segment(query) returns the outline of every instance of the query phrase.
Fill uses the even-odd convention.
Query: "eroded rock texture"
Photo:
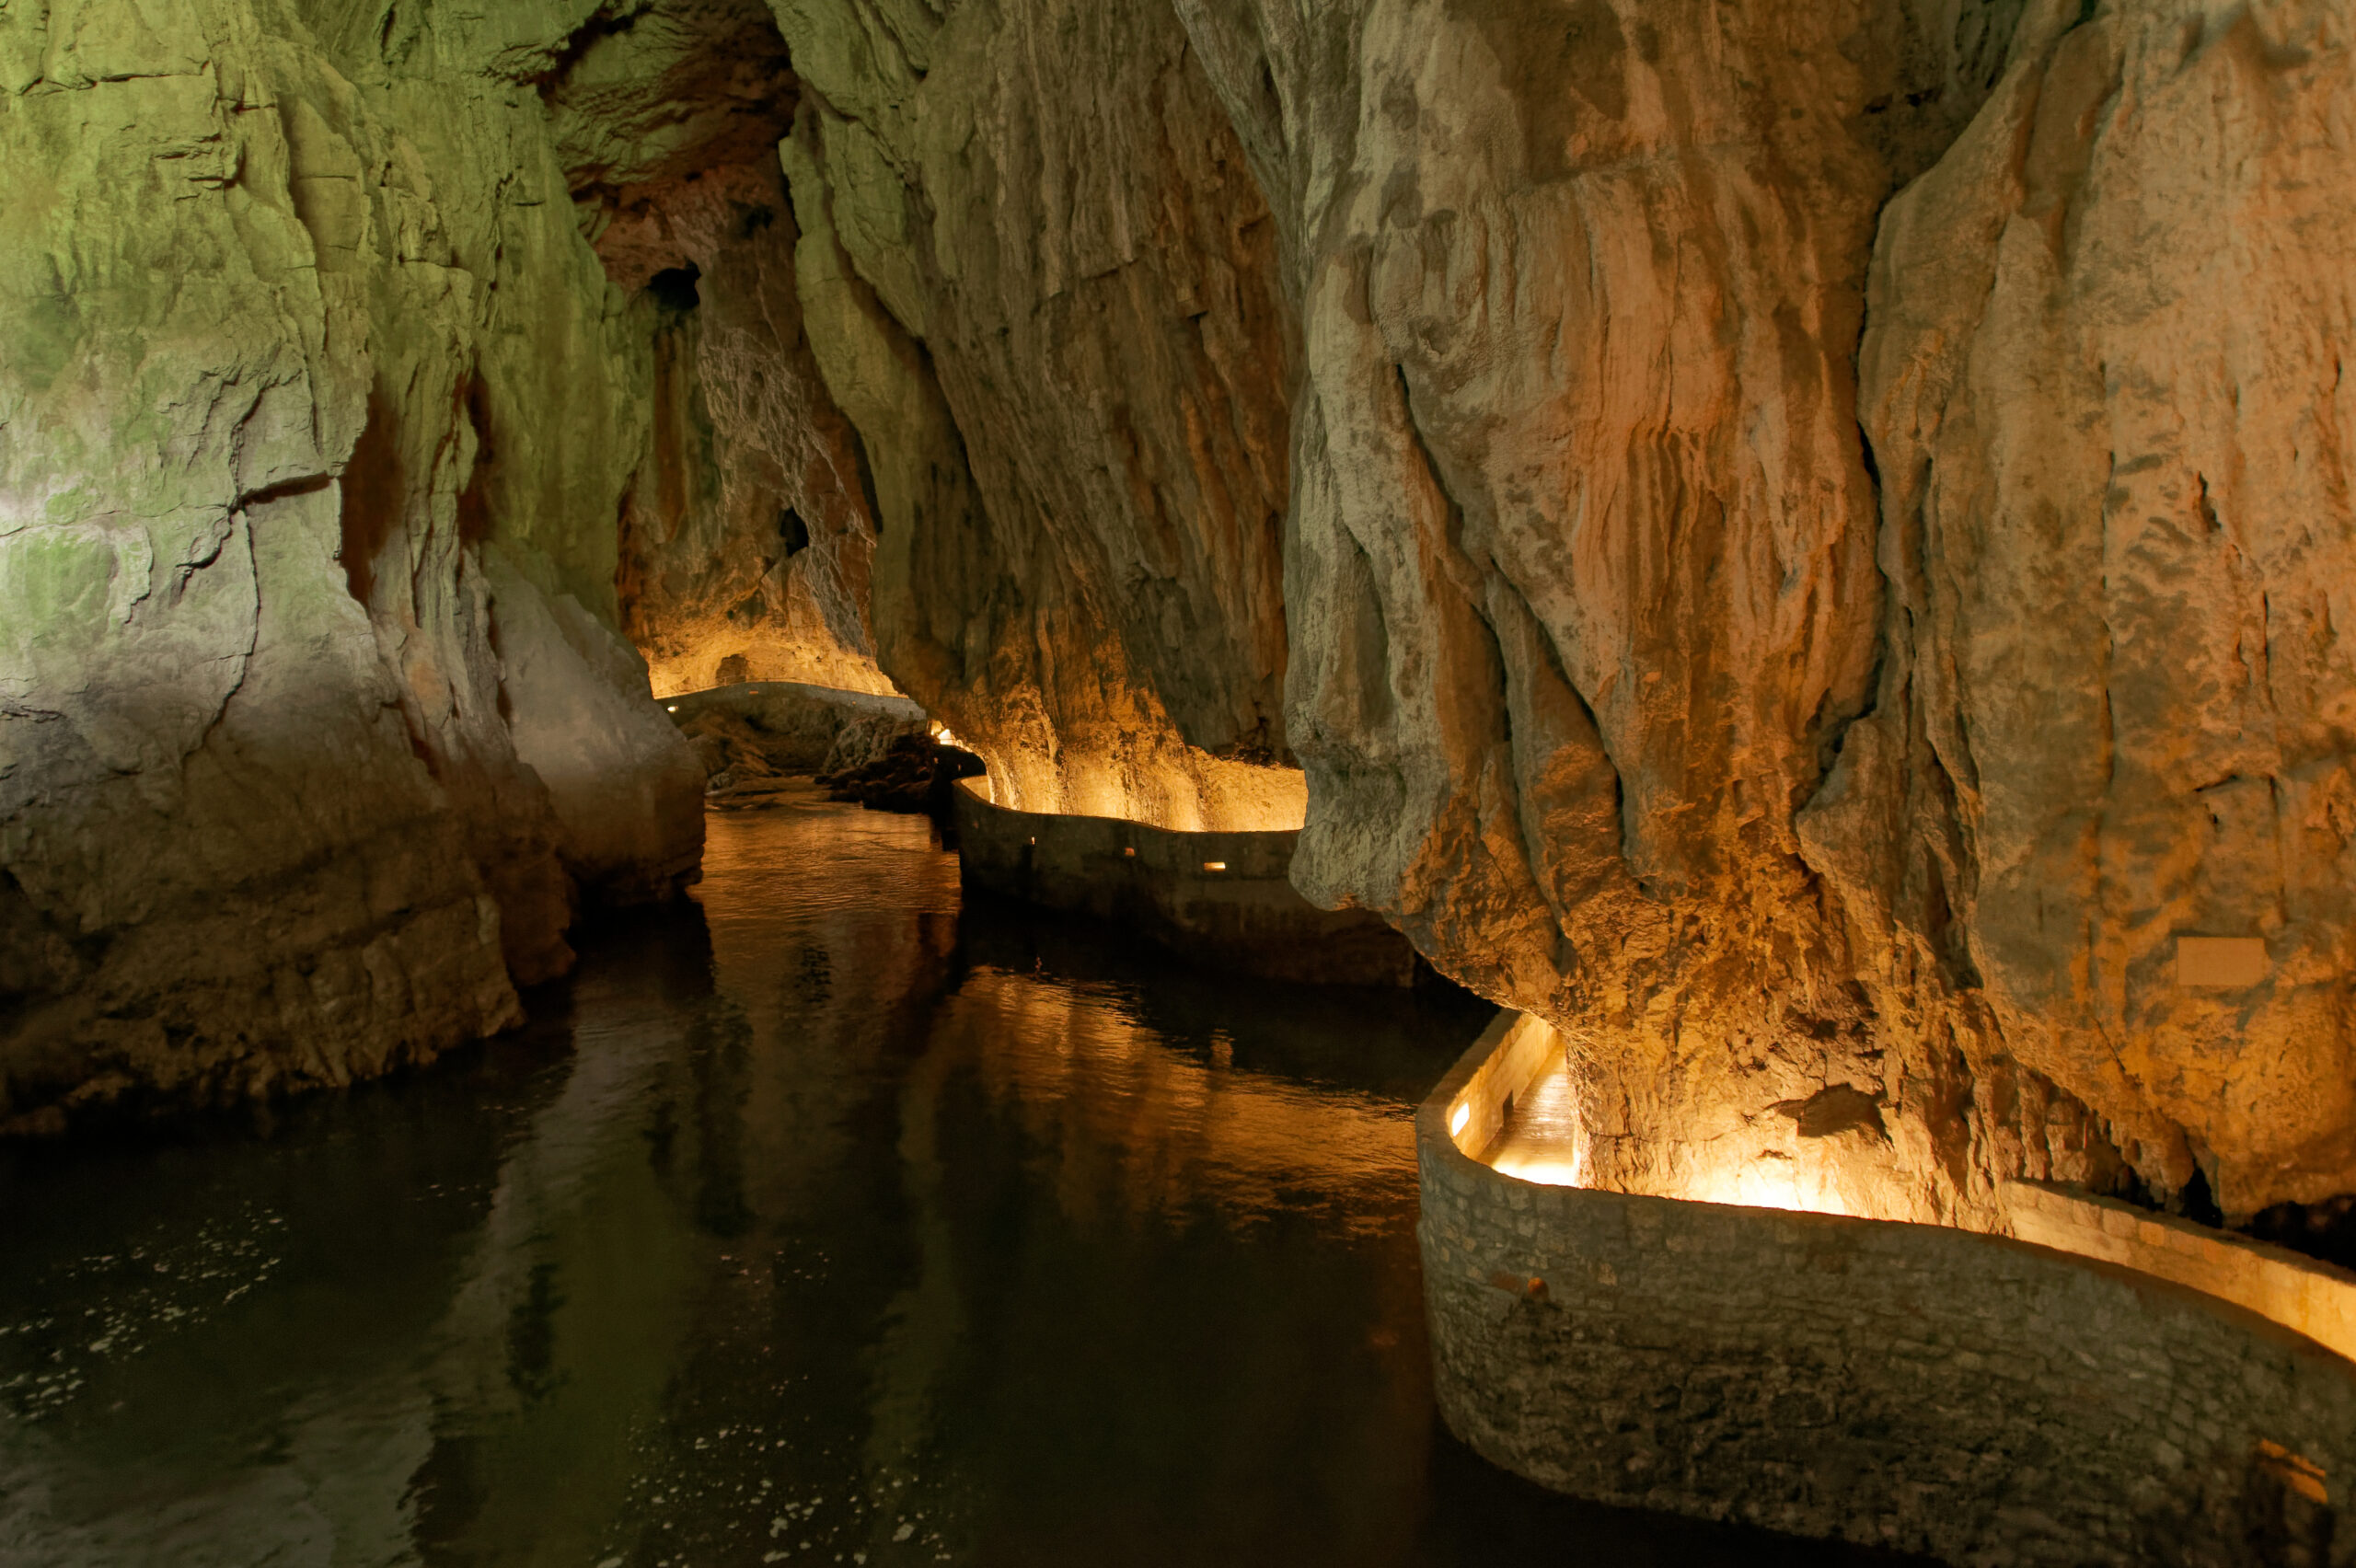
[[[1876,713],[1854,732],[1805,833],[1860,937],[1867,982],[1895,1017],[1944,1016],[2100,1108],[2156,1182],[2180,1187],[2199,1170],[2233,1213],[2356,1187],[2356,1042],[2349,1009],[2356,830],[2356,666],[2339,634],[2356,558],[2356,395],[2343,363],[2356,343],[2356,64],[2345,6],[2199,6],[2123,0],[2024,55],[1960,143],[1888,210],[1877,253],[1863,355],[1864,416],[1885,480],[1880,559],[1892,591]],[[2249,973],[2230,986],[2177,951],[2184,936],[2260,940]]]
[[[1590,1179],[1637,1189],[1716,1196],[1738,1172],[1786,1171],[1793,1202],[1987,1224],[1992,1172],[2189,1188],[2198,1163],[2230,1211],[2352,1184],[2339,800],[2349,782],[2327,586],[2348,536],[2344,243],[2317,225],[2348,199],[2346,21],[2341,8],[1854,3],[1819,7],[1179,0],[1283,223],[1308,359],[1294,442],[1289,733],[1312,781],[1302,885],[1387,909],[1445,969],[1555,1020],[1576,1044]],[[2265,937],[2275,976],[2254,989],[2188,991],[2172,959],[2184,933]],[[1850,349],[1864,329],[1866,451]]]
[[[1280,697],[1285,654],[1280,570],[1289,353],[1270,214],[1186,36],[1164,4],[913,5],[858,0],[774,0],[804,96],[783,156],[800,230],[798,282],[824,380],[863,442],[879,528],[872,594],[878,655],[892,677],[988,759],[997,797],[1008,805],[1146,818],[1177,827],[1289,825],[1300,811],[1298,776],[1261,766],[1285,754]]]
[[[617,283],[656,306],[653,452],[620,521],[622,626],[647,654],[658,696],[745,681],[796,681],[876,694],[893,689],[874,663],[867,577],[875,537],[854,434],[827,396],[804,337],[792,266],[797,236],[776,151],[795,105],[795,84],[782,41],[760,0],[676,0],[587,26],[545,87],[581,218]]]
[[[331,1077],[509,1017],[509,979],[554,972],[576,886],[654,892],[687,863],[695,776],[611,626],[645,646],[662,690],[780,678],[909,694],[987,757],[1000,803],[1210,827],[1287,825],[1309,776],[1302,889],[1384,911],[1446,972],[1553,1021],[1576,1043],[1591,1181],[1987,1224],[2006,1174],[2215,1197],[2233,1214],[2356,1189],[2347,666],[2336,641],[2350,539],[2350,23],[2336,0],[1840,0],[1816,6],[1693,0],[541,0],[488,8],[178,0],[0,9],[0,178],[14,200],[0,365],[0,961],[18,1109],[121,1062],[112,1088],[217,1075]]]
[[[643,663],[614,631],[615,519],[648,447],[653,310],[615,290],[579,233],[539,75],[593,7],[516,5],[488,16],[240,0],[0,8],[0,177],[12,215],[0,268],[0,1122],[51,1126],[99,1104],[230,1099],[287,1084],[346,1081],[502,1027],[519,1016],[514,986],[560,972],[575,896],[654,897],[692,874],[699,853],[701,768],[648,696]]]
[[[1449,973],[1554,1020],[1577,1045],[1592,1179],[1655,1190],[1704,1191],[1727,1167],[1781,1158],[1807,1193],[1884,1212],[1942,1214],[1980,1196],[1932,1146],[1965,1114],[1968,1089],[1881,1025],[1802,856],[1793,819],[1872,690],[1880,585],[1874,567],[1875,491],[1857,430],[1851,357],[1877,210],[1971,114],[2011,40],[2003,10],[1845,5],[1379,4],[1183,4],[1283,218],[1309,363],[1296,421],[1294,534],[1288,566],[1291,736],[1311,776],[1311,813],[1295,878],[1316,896],[1383,907]],[[1874,1113],[1824,1121],[1809,1104],[1844,1088]]]

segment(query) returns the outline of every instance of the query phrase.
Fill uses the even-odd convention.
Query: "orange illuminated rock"
[[[1053,0],[1005,7],[895,7],[887,26],[860,0],[807,0],[776,8],[805,93],[782,156],[792,190],[803,317],[828,389],[858,431],[877,502],[872,618],[883,669],[987,761],[998,798],[1021,809],[1130,817],[1184,829],[1260,827],[1263,763],[1284,760],[1282,529],[1290,354],[1270,213],[1184,30],[1166,6]]]
[[[1382,907],[1449,974],[1556,1022],[1572,1041],[1597,1182],[1680,1193],[1710,1170],[1817,1163],[1833,1140],[1779,1110],[1838,1089],[1872,1104],[1836,1138],[1874,1212],[1992,1225],[2004,1173],[2110,1183],[2130,1165],[2163,1193],[2206,1179],[2230,1211],[2356,1187],[2356,1077],[2347,1010],[2350,667],[2329,628],[2350,536],[2350,269],[2349,38],[2328,6],[2193,21],[2152,3],[1975,8],[1947,28],[1904,6],[1562,5],[1366,7],[1345,21],[1308,0],[1177,0],[1272,198],[1307,356],[1294,414],[1288,734],[1312,782],[1298,879],[1315,896]]]
[[[1891,588],[1874,716],[1852,732],[1806,834],[1858,940],[1861,974],[1883,1011],[2008,1051],[2098,1111],[2155,1183],[2174,1189],[2200,1170],[2229,1214],[2356,1189],[2356,1042],[2347,998],[2356,919],[2356,781],[2350,716],[2356,678],[2338,597],[2356,563],[2356,397],[2344,365],[2356,337],[2356,166],[2345,154],[2356,116],[2356,70],[2343,11],[2302,5],[2200,17],[2131,2],[2025,51],[1966,136],[1884,216],[1862,354],[1865,423],[1885,480],[1881,562]]]

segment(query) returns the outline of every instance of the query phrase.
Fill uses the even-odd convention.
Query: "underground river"
[[[807,799],[714,818],[697,903],[584,933],[577,977],[535,998],[527,1030],[387,1084],[305,1099],[263,1118],[104,1145],[17,1147],[0,1157],[0,1560],[17,1568],[319,1568],[418,1563],[488,1568],[717,1568],[755,1563],[1170,1564],[1819,1563],[1876,1560],[1828,1547],[1575,1505],[1487,1469],[1448,1439],[1432,1412],[1417,1266],[1412,1106],[1480,1030],[1484,1010],[1386,994],[1282,988],[1186,973],[1080,928],[999,905],[962,911],[956,865],[927,823]]]

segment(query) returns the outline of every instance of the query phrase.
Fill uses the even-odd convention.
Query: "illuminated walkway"
[[[1765,1182],[1752,1186],[1790,1203],[1761,1207],[1738,1181],[1678,1198],[1584,1186],[1574,1089],[1561,1040],[1539,1020],[1505,1014],[1459,1063],[1417,1113],[1424,1273],[1438,1402],[1451,1430],[1486,1458],[1573,1496],[1913,1551],[1953,1562],[2116,1564],[2318,1562],[2356,1457],[2356,1278],[2269,1247],[2046,1183],[2006,1182],[2001,1192],[2011,1236],[1833,1213]]]
[[[1480,1157],[1483,1162],[1501,1172],[1531,1182],[1551,1185],[1576,1185],[1580,1178],[1577,1158],[1577,1122],[1576,1096],[1566,1066],[1557,1060],[1507,1101],[1502,1129]]]

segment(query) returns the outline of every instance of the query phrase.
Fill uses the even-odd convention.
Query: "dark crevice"
[[[648,280],[645,292],[660,309],[682,316],[696,310],[700,303],[699,288],[700,270],[693,261],[682,265],[655,271]]]
[[[469,375],[463,386],[461,396],[465,414],[476,442],[474,462],[466,483],[456,499],[456,519],[461,544],[477,545],[489,536],[492,525],[489,492],[498,466],[497,449],[493,438],[488,390],[479,376]]]
[[[2285,1202],[2258,1212],[2244,1228],[2249,1236],[2345,1269],[2356,1270],[2356,1193],[2342,1193],[2305,1204]]]
[[[779,536],[783,544],[786,558],[790,559],[811,547],[811,535],[808,526],[797,511],[791,507],[780,510],[778,526]]]
[[[550,97],[601,40],[632,31],[638,18],[636,12],[621,13],[616,0],[606,0],[556,49],[548,55],[539,69],[510,77],[520,86],[531,86],[545,98]]]
[[[860,493],[875,536],[880,539],[884,533],[884,516],[881,505],[872,467],[864,435],[855,421],[847,421]]]
[[[341,538],[340,554],[351,596],[364,607],[374,596],[375,561],[400,519],[405,481],[392,408],[380,390],[371,388],[366,421],[341,474]]]
[[[308,475],[281,481],[238,495],[233,504],[234,509],[248,509],[323,490],[336,482],[336,477],[329,475]]]

